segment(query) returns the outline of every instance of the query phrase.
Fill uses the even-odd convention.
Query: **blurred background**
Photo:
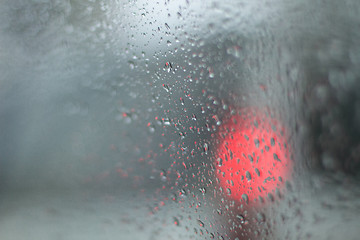
[[[0,239],[305,239],[358,239],[359,231],[357,222],[360,211],[359,190],[360,152],[360,2],[353,0],[340,1],[232,0],[219,1],[183,0],[140,1],[54,0],[0,0]],[[288,130],[289,144],[292,148],[293,175],[282,195],[260,209],[230,199],[221,189],[214,173],[219,128],[237,109],[249,106],[261,108],[282,121]]]

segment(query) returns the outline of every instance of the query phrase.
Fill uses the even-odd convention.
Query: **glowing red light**
[[[286,181],[290,179],[292,170],[292,163],[290,159],[291,149],[287,142],[286,130],[279,121],[273,118],[257,109],[248,108],[240,109],[238,113],[232,116],[220,126],[218,137],[220,141],[217,149],[215,161],[216,167],[216,173],[220,186],[223,190],[230,198],[239,202],[248,202],[248,204],[257,204],[277,196],[277,189],[281,192]]]

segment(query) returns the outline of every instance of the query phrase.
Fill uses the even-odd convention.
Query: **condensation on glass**
[[[0,238],[5,240],[20,239],[326,239],[359,239],[358,217],[360,213],[359,189],[360,151],[360,33],[360,3],[356,0],[339,1],[301,0],[290,1],[278,0],[201,1],[197,0],[126,1],[66,0],[3,0],[0,6],[0,195]]]

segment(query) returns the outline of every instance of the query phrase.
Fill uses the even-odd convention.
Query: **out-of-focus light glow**
[[[287,142],[286,131],[279,121],[271,117],[258,109],[248,108],[240,109],[239,114],[231,116],[228,121],[223,124],[219,130],[219,136],[220,142],[216,156],[216,175],[223,190],[230,198],[239,202],[247,202],[252,205],[257,205],[272,199],[280,193],[284,185],[285,181],[289,180],[291,174],[292,164],[290,159],[291,149]]]

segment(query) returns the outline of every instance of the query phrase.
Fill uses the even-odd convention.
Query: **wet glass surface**
[[[158,1],[2,0],[0,9],[0,239],[315,239],[357,239],[360,232],[357,221],[360,213],[359,189],[360,153],[360,33],[360,2],[354,0],[325,2],[320,0],[230,1],[170,0]]]

